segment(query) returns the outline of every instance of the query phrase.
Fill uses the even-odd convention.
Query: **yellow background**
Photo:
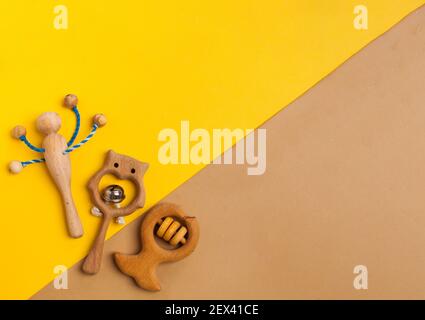
[[[0,180],[2,184],[2,210],[0,240],[2,255],[0,273],[0,298],[28,298],[54,278],[53,269],[56,265],[71,266],[87,253],[97,230],[99,219],[89,214],[91,205],[85,183],[102,164],[105,153],[109,148],[152,164],[146,175],[147,207],[155,203],[203,167],[192,165],[160,165],[157,159],[159,130],[170,127],[179,130],[180,120],[189,120],[192,128],[255,128],[313,85],[345,60],[425,1],[413,0],[383,1],[306,0],[162,1],[106,1],[94,0],[28,1],[1,1],[0,6],[0,31],[2,36],[0,58],[2,115],[0,119]],[[27,126],[29,139],[39,146],[42,138],[35,130],[34,121],[39,114],[46,111],[58,111],[63,119],[62,133],[68,138],[72,133],[75,121],[72,113],[61,106],[62,97],[69,92],[79,95],[82,124],[81,139],[89,132],[92,114],[104,112],[110,121],[88,145],[72,154],[74,195],[85,230],[85,236],[77,241],[67,236],[61,201],[44,165],[29,166],[18,176],[9,175],[7,167],[10,160],[28,160],[38,156],[10,137],[10,129],[19,124]],[[369,31],[358,31],[353,28],[353,7],[358,4],[367,5],[369,10]],[[69,30],[57,30],[53,27],[54,5],[67,5],[69,12]],[[118,225],[110,228],[109,236],[118,231]],[[327,101],[317,101],[318,107]]]

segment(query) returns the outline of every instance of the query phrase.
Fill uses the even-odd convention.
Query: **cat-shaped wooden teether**
[[[88,187],[93,203],[102,213],[103,220],[97,236],[91,250],[85,260],[82,268],[85,273],[90,274],[95,274],[100,270],[104,243],[107,231],[110,224],[113,219],[119,217],[123,217],[131,214],[138,209],[143,207],[145,203],[145,193],[143,179],[145,173],[149,166],[148,164],[127,156],[118,154],[111,150],[107,154],[103,167],[89,180]],[[136,188],[136,194],[134,199],[127,206],[118,208],[111,206],[103,199],[99,189],[99,184],[102,178],[110,173],[119,179],[132,181]]]
[[[149,211],[146,215],[141,226],[141,237],[142,249],[140,253],[136,255],[128,255],[117,252],[114,256],[116,264],[123,273],[133,278],[139,287],[151,291],[159,291],[161,287],[156,274],[156,268],[161,263],[179,261],[191,254],[197,245],[199,238],[199,226],[195,217],[188,217],[180,208],[173,204],[164,203],[158,205]],[[155,238],[155,234],[176,248],[168,250],[160,245]]]

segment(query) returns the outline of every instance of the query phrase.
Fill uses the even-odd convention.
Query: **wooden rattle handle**
[[[73,199],[71,189],[71,165],[69,155],[64,155],[63,152],[67,147],[66,140],[60,135],[54,133],[48,135],[43,142],[43,146],[45,149],[44,155],[47,167],[62,197],[65,209],[68,230],[71,237],[78,238],[83,235],[83,228],[75,205]]]
[[[111,217],[108,215],[104,216],[101,227],[89,253],[84,262],[82,268],[85,273],[90,274],[96,274],[99,272],[101,265],[103,253],[104,243],[109,225],[111,221]]]
[[[68,230],[69,233],[72,238],[79,238],[83,236],[84,230],[83,232],[83,227],[80,219],[74,202],[72,197],[71,192],[64,192],[66,193],[62,193],[63,203],[64,201],[65,212]]]

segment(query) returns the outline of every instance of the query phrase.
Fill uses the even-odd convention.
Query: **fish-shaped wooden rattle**
[[[33,151],[44,154],[44,158],[21,162],[22,161],[12,161],[9,166],[11,172],[17,174],[25,167],[32,164],[45,162],[52,178],[54,181],[62,197],[65,209],[66,219],[69,233],[72,238],[80,238],[83,234],[83,228],[72,196],[71,187],[71,166],[69,154],[73,151],[79,148],[90,140],[96,132],[98,128],[106,125],[106,117],[100,113],[94,116],[92,129],[89,135],[79,143],[74,145],[80,129],[80,115],[77,105],[79,100],[75,95],[69,94],[64,99],[65,106],[73,111],[76,117],[76,127],[73,135],[67,143],[65,138],[58,133],[61,127],[61,119],[57,113],[53,112],[47,112],[38,117],[36,124],[37,130],[45,136],[43,140],[41,148],[37,147],[30,143],[26,136],[26,129],[22,126],[16,126],[12,132],[13,137],[25,143]]]
[[[164,203],[158,205],[149,211],[146,215],[141,226],[141,238],[142,248],[141,252],[136,255],[128,255],[120,253],[116,253],[114,257],[117,265],[122,272],[135,280],[138,286],[146,290],[153,291],[159,291],[161,288],[159,280],[156,274],[156,268],[161,263],[179,261],[191,254],[196,248],[199,238],[199,226],[196,218],[187,216],[179,207],[173,204]],[[160,238],[169,243],[171,249],[164,248],[155,240],[155,235]]]

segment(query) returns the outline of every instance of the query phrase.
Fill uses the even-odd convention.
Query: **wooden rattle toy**
[[[133,278],[139,287],[151,291],[159,291],[161,287],[156,274],[156,267],[161,263],[179,261],[191,254],[194,250],[199,240],[199,226],[195,217],[188,217],[180,208],[173,204],[164,203],[157,206],[147,213],[141,226],[141,237],[142,249],[140,253],[136,255],[128,255],[120,253],[115,253],[115,261],[119,269],[125,274]],[[169,243],[174,249],[169,250],[161,246],[155,238],[155,234],[160,238]]]
[[[94,135],[99,127],[106,125],[106,117],[101,114],[95,115],[93,119],[93,126],[89,135],[79,143],[74,145],[80,129],[80,114],[77,106],[78,98],[74,95],[70,94],[65,97],[64,102],[65,106],[74,112],[76,119],[76,127],[72,136],[68,142],[58,132],[61,127],[61,119],[57,113],[53,112],[47,112],[38,117],[36,124],[37,130],[45,136],[42,143],[42,148],[37,147],[30,143],[26,136],[26,129],[22,126],[16,126],[12,132],[13,137],[21,141],[33,151],[44,154],[44,158],[21,162],[22,161],[14,161],[10,163],[9,168],[12,173],[16,174],[22,171],[28,165],[45,162],[50,173],[62,197],[65,209],[67,225],[70,236],[77,239],[83,235],[83,230],[72,195],[71,188],[71,166],[69,154],[73,151],[79,148],[89,141]]]
[[[83,271],[88,274],[95,274],[100,270],[104,244],[107,231],[112,219],[129,215],[138,209],[143,207],[145,203],[145,193],[143,179],[145,173],[149,166],[148,164],[124,155],[117,154],[111,150],[107,154],[105,162],[103,166],[90,180],[88,186],[92,201],[96,207],[102,214],[103,220],[98,233],[91,250],[85,260],[82,267]],[[105,191],[101,194],[98,189],[101,179],[108,174],[113,174],[116,178],[133,182],[136,188],[136,195],[129,205],[124,207],[110,206],[111,194],[105,199]],[[125,195],[123,194],[118,197],[122,198]],[[108,192],[117,190],[106,190]]]

